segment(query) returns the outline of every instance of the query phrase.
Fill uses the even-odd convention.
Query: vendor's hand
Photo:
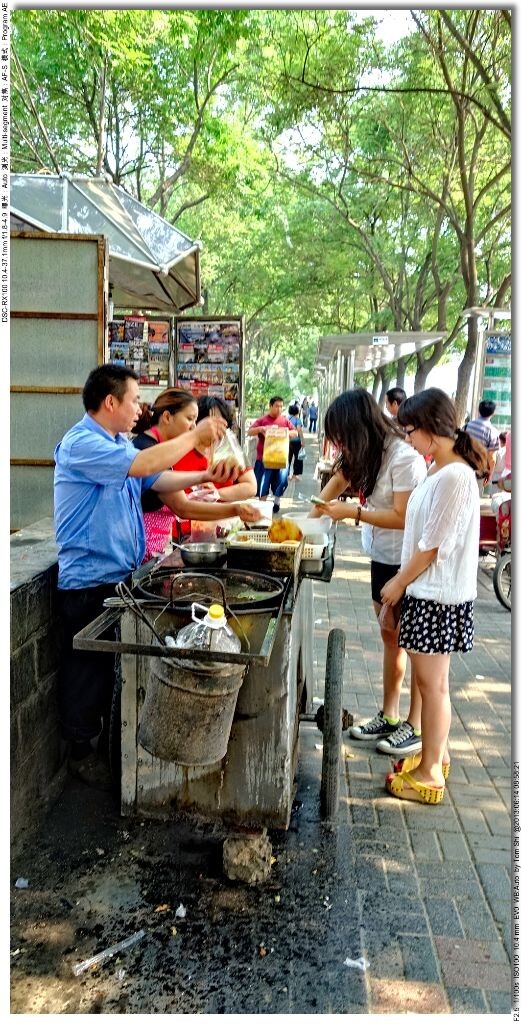
[[[254,523],[263,518],[263,513],[257,508],[252,505],[244,504],[236,504],[236,514],[240,517],[243,522],[250,523]]]
[[[193,434],[194,447],[208,447],[223,437],[227,428],[227,422],[220,416],[213,415],[204,418],[198,423],[194,429]]]
[[[401,584],[398,573],[394,576],[384,585],[380,592],[383,604],[389,604],[393,606],[397,604],[403,596],[405,592],[405,587]]]

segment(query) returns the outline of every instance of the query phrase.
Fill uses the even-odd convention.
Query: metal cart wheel
[[[498,599],[506,609],[511,610],[511,552],[505,552],[498,560],[495,566],[493,576],[493,583],[495,592]]]
[[[343,671],[345,648],[345,634],[343,630],[336,628],[330,631],[328,638],[325,683],[323,746],[321,793],[321,817],[325,820],[335,818],[338,811],[339,795],[339,776],[342,746],[342,705]]]

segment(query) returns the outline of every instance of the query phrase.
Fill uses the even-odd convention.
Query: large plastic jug
[[[208,608],[194,602],[192,606],[192,622],[178,631],[174,646],[198,650],[239,653],[241,649],[241,641],[227,624],[227,619],[222,605],[215,603]],[[196,613],[196,608],[205,613],[204,617],[199,618]]]

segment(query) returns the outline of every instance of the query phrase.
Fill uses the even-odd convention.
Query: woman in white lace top
[[[447,745],[451,716],[448,680],[451,651],[469,651],[473,645],[473,604],[476,597],[479,541],[479,492],[476,476],[486,465],[486,451],[465,432],[458,429],[456,410],[453,401],[440,389],[431,388],[406,400],[399,408],[398,417],[410,444],[423,456],[432,455],[433,463],[425,480],[412,492],[407,508],[400,570],[381,590],[384,604],[396,605],[402,600],[399,642],[408,652],[422,700],[421,721],[422,753],[398,763],[386,779],[386,788],[396,797],[428,803],[441,803],[449,767]]]

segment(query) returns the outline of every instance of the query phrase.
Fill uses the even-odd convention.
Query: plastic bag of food
[[[289,431],[287,427],[266,427],[263,454],[263,463],[265,468],[270,469],[281,469],[285,468],[288,462],[289,454]]]
[[[195,542],[211,542],[216,540],[216,521],[201,521],[191,517],[190,521],[191,539]],[[213,487],[209,488],[202,485],[193,488],[191,492],[187,495],[188,500],[193,500],[212,503],[219,501],[219,492]]]
[[[210,464],[212,467],[232,457],[242,470],[245,470],[247,464],[246,457],[235,435],[229,427],[222,438],[213,448],[211,456]]]

